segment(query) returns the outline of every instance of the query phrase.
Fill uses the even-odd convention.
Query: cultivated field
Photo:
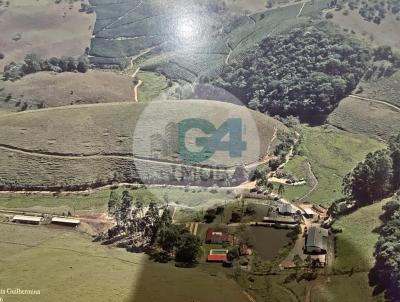
[[[400,93],[398,88],[400,87],[400,71],[397,72],[390,76],[381,77],[381,78],[368,81],[363,81],[358,85],[363,87],[363,91],[358,95],[365,97],[385,101],[395,105],[400,106]]]
[[[328,121],[330,124],[341,129],[354,133],[360,133],[370,137],[375,137],[380,139],[387,140],[392,136],[398,134],[400,127],[400,109],[383,103],[359,99],[351,97],[347,97],[340,102],[338,107],[330,114]]]
[[[200,268],[188,269],[179,269],[170,264],[161,264],[150,262],[144,254],[129,253],[122,249],[109,248],[92,242],[89,236],[60,228],[54,228],[0,224],[0,250],[2,257],[2,264],[0,272],[0,278],[4,287],[9,288],[38,289],[42,292],[37,298],[41,301],[80,301],[84,302],[93,301],[147,301],[151,300],[174,301],[181,301],[189,298],[198,301],[221,301],[225,299],[237,302],[244,302],[248,300],[239,287],[233,280],[227,278],[224,271],[213,278]],[[13,302],[33,301],[32,296],[8,296],[3,299]],[[219,290],[224,287],[224,291]]]
[[[211,77],[220,72],[222,67],[232,59],[239,59],[244,56],[247,50],[263,40],[266,36],[278,34],[286,31],[296,25],[308,22],[310,14],[320,12],[326,5],[326,0],[320,0],[304,5],[305,13],[299,14],[303,7],[303,3],[295,3],[285,6],[285,1],[273,4],[284,6],[266,10],[262,1],[227,1],[224,10],[197,2],[185,1],[172,1],[161,6],[155,0],[147,2],[140,1],[112,3],[106,0],[92,0],[91,3],[95,5],[96,19],[94,34],[91,45],[92,62],[101,66],[126,64],[127,58],[131,57],[135,59],[135,63],[145,70],[160,72],[170,79],[188,82],[194,82],[201,76]]]
[[[318,204],[323,204],[328,206],[336,199],[343,197],[341,190],[342,178],[355,167],[357,163],[363,160],[366,154],[384,147],[383,143],[363,135],[359,135],[327,127],[328,128],[317,127],[313,128],[309,127],[305,127],[303,133],[304,137],[300,147],[300,154],[302,159],[295,158],[293,162],[288,162],[288,170],[294,173],[300,173],[300,178],[308,173],[303,161],[306,159],[310,162],[312,170],[318,180],[318,184],[313,192],[306,197],[303,201],[307,201]],[[285,197],[292,199],[308,192],[312,185],[309,183],[303,186],[285,186]],[[308,182],[311,177],[307,176]]]
[[[3,185],[20,187],[43,188],[48,186],[76,188],[80,185],[89,186],[89,184],[103,185],[113,182],[132,182],[138,179],[138,172],[142,178],[168,182],[173,169],[180,169],[180,158],[158,157],[155,161],[151,150],[150,137],[146,137],[146,133],[159,125],[153,121],[166,119],[175,114],[177,118],[182,118],[182,112],[190,112],[195,109],[190,116],[205,117],[218,126],[229,116],[242,116],[247,130],[243,140],[250,142],[242,158],[234,159],[247,164],[253,163],[264,157],[276,130],[285,128],[280,122],[260,113],[249,111],[244,107],[221,102],[205,101],[177,101],[159,102],[148,110],[145,103],[120,103],[72,106],[39,110],[3,115],[0,124],[1,131],[0,136],[1,177]],[[224,153],[216,153],[215,157],[210,158],[209,163],[219,163]],[[143,132],[138,132],[136,123],[145,109],[147,115],[141,119],[140,126]],[[227,172],[220,171],[213,175],[223,182]],[[201,172],[211,173],[208,169],[193,172],[198,178]],[[254,138],[258,129],[259,142]],[[189,147],[196,142],[187,141]],[[269,152],[273,152],[274,141]],[[175,108],[171,112],[171,104]],[[234,160],[231,166],[237,164]]]
[[[94,14],[79,13],[80,2],[72,1],[71,5],[68,0],[57,4],[52,0],[39,0],[35,1],[27,0],[11,0],[9,7],[2,6],[0,9],[1,16],[0,21],[1,32],[0,39],[1,51],[5,57],[0,63],[0,70],[2,71],[4,66],[12,61],[21,62],[27,53],[35,53],[43,57],[79,56],[83,54],[86,47],[90,46],[90,38],[92,34],[95,18]]]

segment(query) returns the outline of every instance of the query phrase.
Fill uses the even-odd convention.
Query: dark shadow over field
[[[149,260],[144,266],[139,281],[133,285],[131,297],[125,302],[187,302],[215,302],[225,301],[236,302],[247,302],[247,298],[240,287],[234,280],[227,277],[224,272],[214,267],[210,267],[205,264],[199,264],[199,266],[194,268],[179,268],[175,266],[173,261],[169,263],[156,263]],[[219,268],[220,264],[213,264]]]

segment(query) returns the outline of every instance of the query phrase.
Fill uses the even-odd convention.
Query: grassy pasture
[[[40,0],[36,1],[24,0],[12,0],[8,8],[2,8],[1,23],[2,33],[0,37],[0,42],[5,58],[0,61],[0,71],[4,66],[12,61],[21,62],[24,58],[26,54],[34,52],[43,57],[62,56],[78,56],[83,54],[86,47],[90,46],[90,40],[95,20],[95,15],[82,13],[78,12],[81,3],[73,2],[70,4],[66,1],[57,4],[52,0]],[[22,37],[17,41],[13,40],[19,33]]]
[[[360,133],[370,137],[375,137],[380,139],[387,140],[398,132],[400,128],[400,110],[381,103],[357,99],[358,98],[347,97],[340,102],[338,107],[330,114],[328,121],[330,124],[344,130],[354,133]]]
[[[368,283],[368,272],[361,272],[359,273],[355,273],[351,276],[345,275],[336,275],[330,276],[328,282],[323,286],[317,286],[311,290],[310,299],[313,302],[331,302],[342,301],[363,302],[367,301],[374,302],[382,302],[386,301],[382,294],[375,296],[373,294],[373,288],[370,287]]]
[[[300,148],[300,157],[297,156],[289,162],[285,169],[299,177],[303,177],[308,174],[302,162],[306,159],[310,162],[312,169],[319,183],[315,190],[304,200],[312,203],[329,205],[334,200],[342,197],[341,188],[342,180],[343,176],[352,170],[358,162],[362,161],[367,153],[383,148],[385,145],[378,141],[362,135],[353,134],[343,131],[331,128],[314,127],[316,128],[305,127],[303,131],[303,139]],[[289,199],[305,195],[309,190],[311,185],[309,182],[303,186],[285,186],[285,192],[284,196]]]
[[[8,81],[0,82],[0,88],[4,88],[0,93],[0,107],[13,107],[17,110],[16,102],[32,102],[39,101],[44,102],[44,107],[56,107],[77,104],[83,104],[100,103],[133,101],[133,86],[131,77],[111,72],[95,70],[90,70],[85,73],[73,73],[67,72],[58,74],[49,72],[42,72],[30,74],[15,82]],[[7,102],[5,99],[11,93],[12,100]]]
[[[161,96],[164,90],[168,88],[168,82],[166,78],[162,75],[157,73],[151,72],[139,71],[136,77],[137,79],[142,81],[142,83],[138,90],[138,98],[139,102],[143,102],[152,101],[156,99]]]
[[[179,269],[170,264],[161,264],[150,262],[144,254],[129,253],[122,249],[110,248],[91,242],[91,238],[78,232],[57,228],[35,227],[16,225],[0,224],[0,232],[1,236],[0,249],[2,255],[0,277],[4,281],[2,285],[11,288],[29,288],[41,290],[40,301],[97,301],[164,301],[178,301],[189,298],[199,301],[220,301],[227,297],[232,301],[239,302],[246,301],[246,297],[242,294],[239,286],[225,276],[225,272],[221,271],[217,277],[212,277],[199,267],[192,269]],[[32,301],[32,296],[5,296],[6,301]]]
[[[382,207],[388,200],[385,199],[372,205],[361,208],[349,215],[340,218],[334,225],[334,226],[343,230],[343,233],[338,234],[336,243],[337,245],[337,256],[334,262],[334,271],[343,272],[353,269],[357,272],[368,272],[373,266],[375,261],[373,255],[375,244],[378,240],[379,234],[376,230],[381,224],[379,217],[383,212]]]
[[[11,210],[29,211],[43,213],[55,213],[60,214],[69,212],[80,214],[90,211],[99,213],[105,212],[107,208],[107,204],[110,193],[110,189],[101,189],[86,193],[65,193],[54,196],[51,194],[36,194],[4,193],[0,194],[0,209]],[[194,189],[185,190],[184,188],[165,188],[159,187],[131,189],[127,187],[121,187],[117,189],[117,193],[121,195],[123,190],[128,190],[134,200],[140,199],[146,204],[152,201],[162,204],[165,203],[165,199],[166,195],[170,204],[177,204],[191,207],[200,206],[204,204],[211,204],[224,203],[226,199],[229,201],[231,197],[225,193],[221,192],[217,193],[212,193],[206,190]]]
[[[396,20],[395,16],[391,14],[387,14],[384,19],[382,19],[379,25],[373,22],[369,22],[363,19],[362,15],[359,15],[358,10],[351,11],[349,8],[347,16],[343,15],[343,11],[332,11],[334,17],[330,20],[336,25],[354,31],[357,36],[373,46],[386,45],[392,46],[394,48],[400,49],[400,40],[393,37],[398,36],[398,30],[400,26],[400,21]]]

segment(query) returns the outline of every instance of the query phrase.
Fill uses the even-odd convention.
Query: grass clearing
[[[375,261],[373,255],[375,244],[378,240],[379,234],[375,231],[381,224],[379,217],[383,212],[382,207],[388,200],[385,199],[372,205],[361,208],[352,214],[341,217],[338,221],[335,222],[334,226],[343,230],[343,233],[337,234],[337,252],[334,264],[334,269],[339,272],[353,270],[357,272],[360,271],[368,272],[373,266]]]
[[[14,193],[5,194],[5,193],[0,194],[0,209],[30,211],[44,213],[55,213],[59,214],[71,211],[71,213],[82,213],[87,211],[104,212],[106,211],[110,193],[110,189],[101,189],[88,193],[63,193],[58,196],[53,196],[49,194],[32,194],[28,193],[24,194]],[[140,199],[146,204],[153,200],[159,203],[165,203],[165,196],[169,203],[192,207],[200,206],[205,204],[222,203],[231,198],[224,193],[213,193],[205,191],[191,190],[185,191],[185,188],[160,188],[156,187],[149,189],[145,188],[131,189],[128,187],[121,187],[117,189],[117,193],[121,195],[123,190],[128,190],[135,200]]]
[[[329,277],[328,283],[324,286],[319,286],[312,289],[310,298],[312,302],[331,302],[342,301],[363,302],[367,301],[374,302],[382,302],[386,301],[382,294],[377,296],[373,296],[373,288],[368,285],[368,273],[364,272],[360,273],[355,273],[351,276],[345,275],[334,275]]]
[[[318,187],[303,201],[307,201],[318,204],[323,204],[329,206],[331,202],[342,197],[341,186],[343,177],[355,167],[358,162],[362,161],[367,153],[386,147],[383,143],[362,135],[354,134],[328,127],[305,127],[303,131],[303,140],[300,146],[300,154],[303,158],[307,158],[311,165],[313,172],[318,180]],[[306,186],[292,187],[286,186],[287,193],[286,197],[290,199],[301,194],[306,190]],[[301,164],[302,160],[297,160],[289,164],[289,169],[301,173]]]
[[[146,102],[151,101],[158,98],[167,87],[168,89],[168,82],[166,78],[162,75],[157,73],[149,72],[139,71],[137,75],[137,79],[142,81],[142,83],[138,90],[138,98],[139,102]]]
[[[212,277],[200,267],[189,269],[182,269],[174,267],[173,263],[163,264],[150,262],[144,254],[129,253],[122,249],[110,248],[91,242],[91,238],[78,232],[64,229],[20,225],[0,224],[0,251],[2,256],[0,278],[5,281],[1,284],[8,288],[40,289],[40,301],[48,302],[73,300],[78,302],[103,301],[147,301],[151,300],[164,301],[180,301],[190,299],[198,301],[221,301],[226,297],[235,302],[245,302],[246,298],[241,292],[240,287],[231,280],[226,277],[226,272],[219,267],[219,276]],[[32,296],[6,296],[7,301],[17,302],[32,301]],[[227,289],[220,292],[220,288]]]

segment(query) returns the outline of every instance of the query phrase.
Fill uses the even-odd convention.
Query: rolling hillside
[[[242,115],[247,129],[244,139],[248,141],[249,150],[241,160],[224,171],[213,171],[207,167],[199,168],[192,172],[198,177],[204,173],[213,178],[223,180],[227,173],[232,174],[236,165],[253,163],[264,157],[277,129],[286,129],[281,123],[263,114],[248,110],[244,107],[221,102],[210,101],[188,100],[155,103],[157,110],[142,103],[119,103],[73,106],[30,111],[3,115],[0,124],[0,185],[2,189],[24,189],[64,188],[77,189],[93,186],[99,186],[113,182],[128,182],[139,181],[138,176],[152,182],[171,181],[169,175],[182,167],[181,159],[164,156],[156,158],[149,148],[148,136],[146,132],[139,132],[140,140],[136,130],[141,127],[159,127],[156,120],[165,121],[169,115],[167,103],[170,107],[193,110],[195,116],[205,116],[217,126],[223,122],[227,112],[235,116]],[[216,153],[214,161],[206,162],[206,166],[218,165],[221,160]],[[176,110],[171,114],[178,118],[183,111]],[[252,123],[257,128],[252,132]],[[258,130],[258,140],[254,135]],[[147,123],[142,121],[144,116]],[[270,153],[275,148],[270,148]]]

